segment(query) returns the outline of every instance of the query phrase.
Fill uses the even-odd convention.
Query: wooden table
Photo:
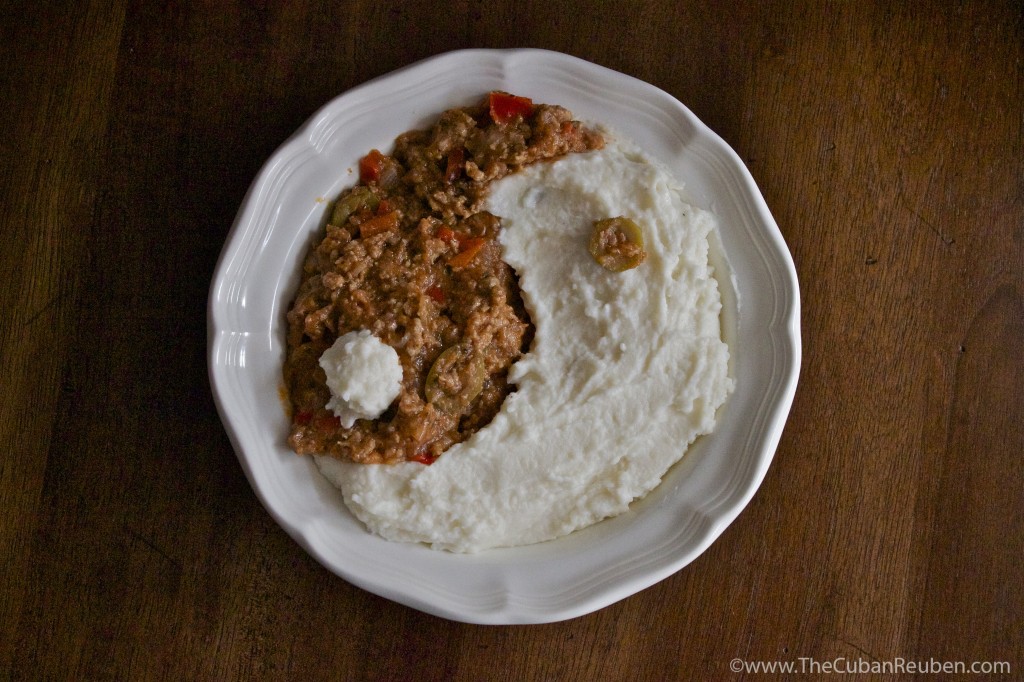
[[[0,299],[0,444],[0,677],[19,679],[724,679],[734,664],[779,661],[816,676],[883,665],[897,678],[916,665],[1009,664],[1013,676],[1024,674],[1024,137],[1024,16],[1014,2],[924,3],[655,2],[625,3],[448,2],[320,3],[297,1],[255,8],[249,3],[69,3],[67,9],[21,2],[0,12],[2,69]],[[735,148],[758,182],[794,256],[801,283],[804,358],[799,389],[774,462],[752,504],[708,551],[679,573],[622,602],[571,621],[537,626],[477,626],[444,621],[364,592],[323,569],[277,526],[250,489],[215,410],[207,378],[205,309],[213,267],[243,195],[265,158],[317,108],[348,88],[414,61],[455,48],[524,46],[567,52],[647,81],[679,98]]]

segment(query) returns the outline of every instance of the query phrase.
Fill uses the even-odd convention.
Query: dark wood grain
[[[0,14],[0,93],[5,104],[0,172],[0,378],[0,444],[0,677],[19,679],[724,679],[733,658],[808,666],[821,662],[1007,661],[1015,678],[1024,672],[1024,71],[1024,13],[1012,2],[902,3],[483,2],[379,2],[317,3],[280,3],[6,3]],[[687,568],[637,595],[580,619],[540,626],[482,627],[443,621],[364,592],[325,571],[273,523],[249,487],[218,419],[207,383],[205,305],[215,262],[245,191],[264,159],[316,109],[349,87],[433,54],[464,47],[541,47],[564,51],[648,81],[679,98],[736,149],[758,182],[794,256],[801,282],[804,359],[799,390],[773,466],[750,506],[711,548]]]

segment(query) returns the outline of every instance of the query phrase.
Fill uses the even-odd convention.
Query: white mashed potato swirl
[[[377,419],[400,393],[403,374],[398,354],[393,348],[383,343],[368,330],[360,330],[347,333],[338,338],[322,355],[318,363],[324,371],[331,397],[326,406],[340,419],[341,425],[349,429],[357,419]]]
[[[509,377],[516,387],[492,422],[466,441],[450,448],[434,464],[362,465],[318,456],[320,470],[341,489],[347,506],[372,531],[390,540],[428,543],[434,548],[462,552],[528,544],[555,538],[627,510],[629,504],[653,489],[694,439],[713,430],[716,413],[734,386],[728,372],[729,351],[720,327],[721,297],[709,260],[708,234],[714,229],[713,215],[687,204],[669,173],[622,143],[609,143],[604,150],[565,157],[555,163],[539,163],[493,184],[486,209],[502,217],[501,241],[507,261],[516,271],[536,332],[531,350],[512,367]],[[647,260],[635,269],[613,274],[598,265],[587,250],[594,220],[624,215],[642,226]]]

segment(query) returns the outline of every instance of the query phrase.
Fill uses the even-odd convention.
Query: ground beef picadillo
[[[292,415],[289,445],[300,454],[324,454],[361,463],[432,462],[453,443],[461,442],[491,421],[512,387],[505,381],[509,367],[529,346],[533,332],[513,271],[501,258],[499,218],[479,209],[490,183],[529,164],[603,147],[602,135],[576,122],[567,109],[493,91],[477,106],[446,110],[431,129],[410,131],[398,137],[390,156],[373,149],[359,162],[359,184],[342,194],[334,205],[323,237],[310,251],[303,265],[300,288],[287,315],[287,353],[283,372]],[[365,328],[397,351],[403,372],[401,394],[379,419],[357,421],[346,429],[326,406],[330,393],[318,358],[340,335]]]

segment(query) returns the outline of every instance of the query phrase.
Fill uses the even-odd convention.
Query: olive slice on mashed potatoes
[[[427,375],[424,391],[428,402],[437,408],[448,413],[461,414],[472,402],[481,391],[487,376],[482,358],[472,353],[471,349],[456,345],[448,348],[441,353],[432,365]]]
[[[612,272],[622,272],[639,266],[646,258],[641,227],[636,222],[624,216],[620,216],[595,221],[594,230],[588,245],[589,251],[599,265]]]

